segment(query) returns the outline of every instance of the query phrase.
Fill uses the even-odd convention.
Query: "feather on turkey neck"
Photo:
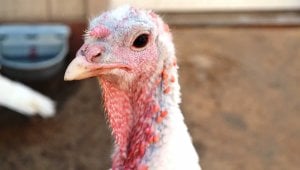
[[[79,50],[76,57],[69,66],[65,75],[65,80],[81,79],[95,76],[98,77],[103,93],[104,103],[108,118],[115,140],[115,152],[113,158],[113,165],[112,169],[117,170],[158,168],[155,162],[153,162],[153,156],[158,152],[154,150],[163,147],[168,143],[167,139],[170,135],[165,132],[172,125],[171,114],[175,121],[179,122],[178,126],[182,127],[182,135],[183,141],[191,142],[185,127],[178,105],[180,101],[179,87],[177,77],[177,68],[174,49],[168,27],[157,15],[150,11],[136,10],[138,9],[126,6],[105,13],[91,21],[84,44]],[[192,153],[192,159],[197,164],[197,156],[191,143],[186,149]],[[180,169],[180,167],[174,168],[160,167],[165,170],[172,169]],[[175,138],[175,140],[180,140],[180,138]]]

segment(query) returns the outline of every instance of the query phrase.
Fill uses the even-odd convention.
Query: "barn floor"
[[[182,108],[196,148],[201,158],[201,163],[204,170],[299,170],[300,144],[300,28],[197,28],[173,27],[174,36],[180,68],[180,80],[182,88],[183,98]],[[33,84],[33,86],[54,98],[58,104],[57,117],[45,120],[38,117],[28,118],[15,113],[0,107],[0,170],[104,170],[109,168],[110,164],[111,140],[101,105],[100,96],[96,79],[91,79],[79,82],[62,82],[63,73],[47,82]]]

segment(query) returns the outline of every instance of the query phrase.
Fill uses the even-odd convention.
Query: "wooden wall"
[[[172,12],[197,12],[202,11],[200,12],[211,11],[248,11],[252,10],[257,11],[268,11],[281,10],[279,11],[288,10],[300,10],[300,0],[110,0],[110,8],[113,8],[122,4],[131,4],[138,7],[144,8],[148,8],[153,9],[157,11]]]
[[[10,22],[17,21],[33,21],[31,22],[40,21],[85,21],[89,18],[94,16],[100,13],[108,7],[108,0],[0,0],[0,22],[4,22],[6,21]]]

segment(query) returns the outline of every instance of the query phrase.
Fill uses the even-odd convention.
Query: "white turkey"
[[[112,165],[112,170],[201,170],[196,152],[184,121],[183,116],[179,107],[180,99],[180,87],[178,83],[177,67],[174,47],[168,25],[166,25],[158,15],[151,11],[141,10],[128,6],[124,6],[114,10],[106,12],[92,20],[87,31],[84,44],[78,51],[77,55],[67,68],[65,75],[65,80],[77,80],[92,77],[97,77],[103,92],[104,104],[108,119],[115,141]]]
[[[37,114],[45,118],[53,116],[55,113],[55,103],[49,98],[30,88],[26,86],[25,85],[15,81],[13,81],[5,77],[0,74],[0,106],[3,106],[18,112],[27,116],[37,115]]]

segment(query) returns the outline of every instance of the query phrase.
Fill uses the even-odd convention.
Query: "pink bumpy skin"
[[[109,29],[106,27],[102,25],[99,25],[95,27],[89,31],[89,36],[92,37],[100,39],[103,38],[107,37],[110,33]]]
[[[109,11],[96,18],[91,21],[82,47],[78,50],[77,55],[67,68],[65,75],[65,80],[78,80],[93,77],[97,77],[103,91],[104,105],[112,132],[115,139],[115,149],[112,168],[114,170],[144,170],[148,169],[161,170],[176,170],[182,169],[199,170],[198,159],[197,155],[192,145],[178,105],[180,101],[179,85],[177,75],[177,68],[174,48],[168,26],[162,21],[160,17],[151,11],[139,10],[128,6],[124,6],[115,10]],[[171,153],[163,157],[163,153],[167,154],[171,148],[182,153]],[[192,154],[191,158],[182,155]],[[187,147],[182,146],[182,143],[187,143]],[[176,131],[171,133],[171,128]],[[170,165],[164,161],[168,160]],[[181,130],[176,130],[177,126]]]

